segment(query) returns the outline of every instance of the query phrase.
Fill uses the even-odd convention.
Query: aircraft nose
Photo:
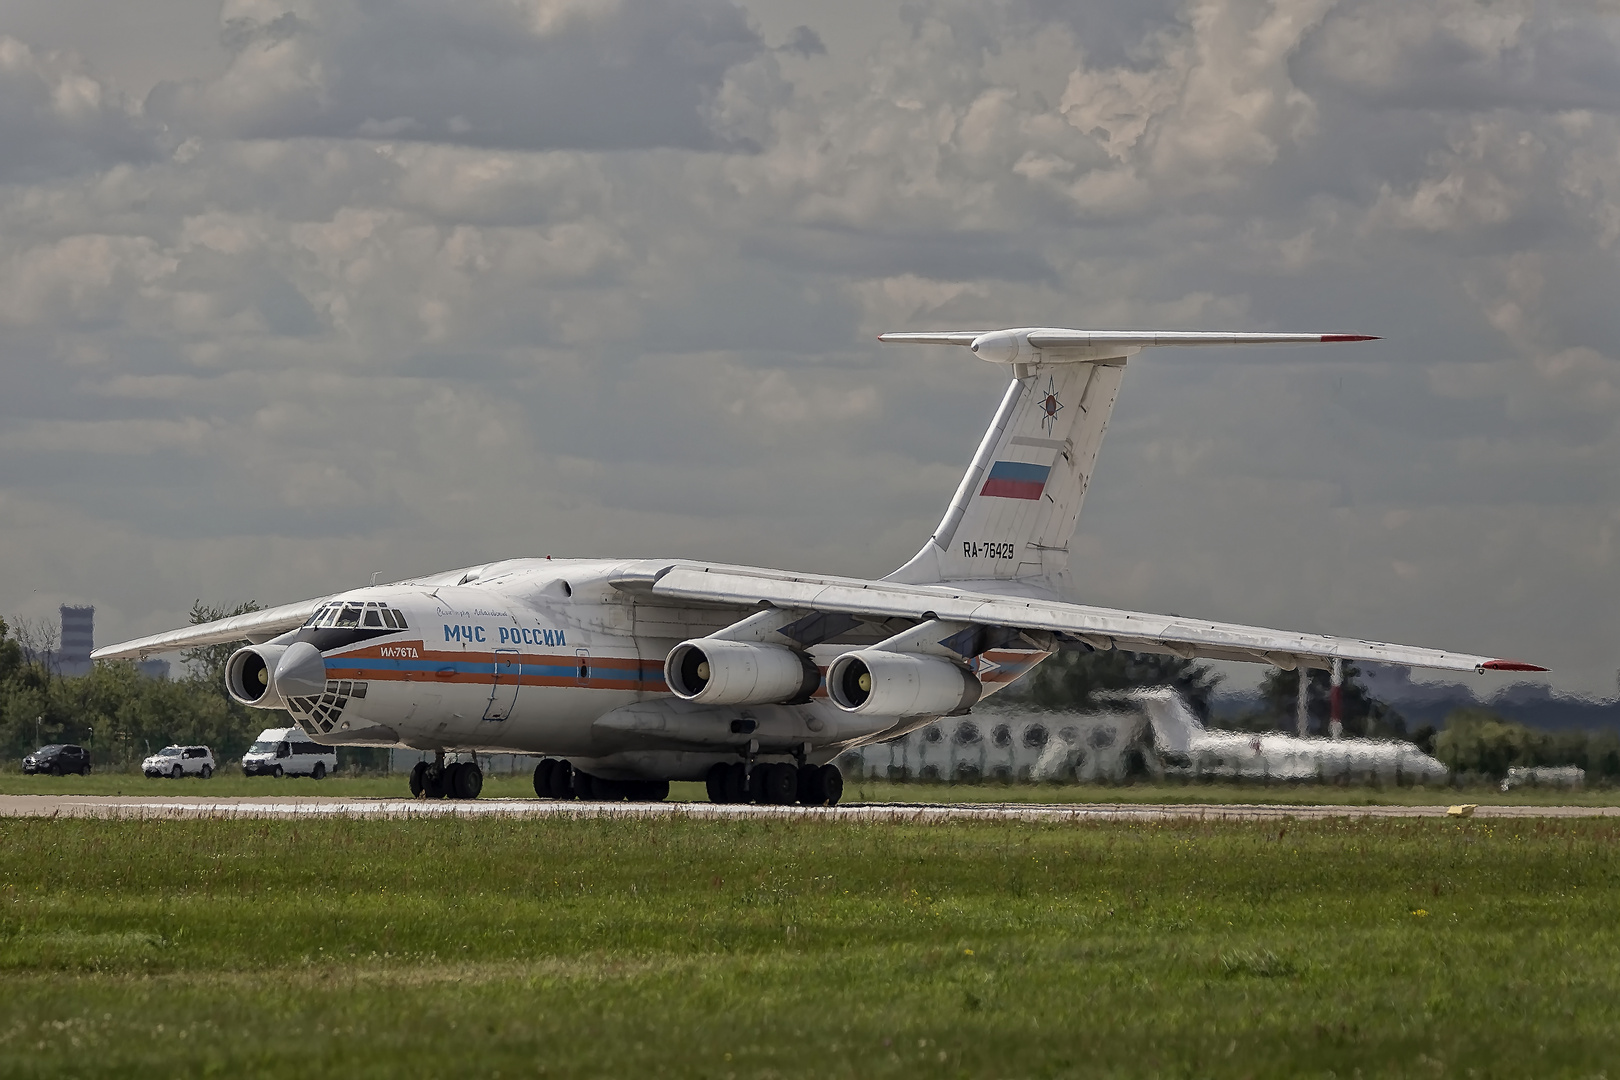
[[[326,669],[321,652],[308,642],[298,642],[287,648],[277,664],[274,675],[275,690],[284,698],[297,697],[317,697],[325,693],[327,678]]]

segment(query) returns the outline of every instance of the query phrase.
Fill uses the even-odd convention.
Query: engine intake
[[[234,700],[249,707],[277,709],[285,707],[285,702],[274,688],[274,671],[288,646],[282,645],[252,645],[236,650],[227,663],[225,677],[227,691]]]
[[[672,649],[665,662],[665,679],[672,692],[685,700],[709,704],[752,704],[801,703],[807,701],[820,683],[820,675],[812,660],[804,654],[781,646],[703,637],[685,642]]]
[[[928,656],[872,649],[845,653],[834,660],[827,673],[828,694],[839,707],[854,714],[891,716],[946,715],[968,709],[981,697],[981,684],[975,675],[945,660]]]

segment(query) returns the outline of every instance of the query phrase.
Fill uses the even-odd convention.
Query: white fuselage
[[[587,763],[602,776],[700,779],[714,761],[736,761],[739,754],[794,755],[822,763],[851,746],[925,723],[933,717],[854,716],[828,700],[823,686],[803,705],[700,706],[674,697],[664,681],[664,661],[676,644],[724,629],[740,618],[736,609],[648,603],[607,583],[622,561],[526,559],[340,594],[326,604],[358,611],[357,625],[321,626],[321,616],[274,642],[308,641],[320,651],[327,672],[325,694],[287,697],[286,707],[297,723],[319,743],[400,746],[424,750],[485,750],[548,754]],[[988,694],[1002,688],[1047,654],[1023,650],[994,650],[974,661]],[[853,644],[828,642],[807,650],[821,670]],[[383,625],[403,617],[405,629]]]

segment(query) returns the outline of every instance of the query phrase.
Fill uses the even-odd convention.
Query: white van
[[[306,775],[320,780],[337,768],[336,750],[313,743],[300,729],[295,727],[263,730],[241,760],[245,776],[268,775]]]

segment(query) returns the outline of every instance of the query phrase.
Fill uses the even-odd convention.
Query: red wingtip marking
[[[1486,670],[1499,671],[1513,671],[1544,672],[1550,669],[1524,662],[1509,660],[1489,660],[1481,666]]]
[[[1330,334],[1328,335],[1322,335],[1320,340],[1325,343],[1332,342],[1350,342],[1374,340],[1379,340],[1380,338],[1374,335],[1338,335]]]

